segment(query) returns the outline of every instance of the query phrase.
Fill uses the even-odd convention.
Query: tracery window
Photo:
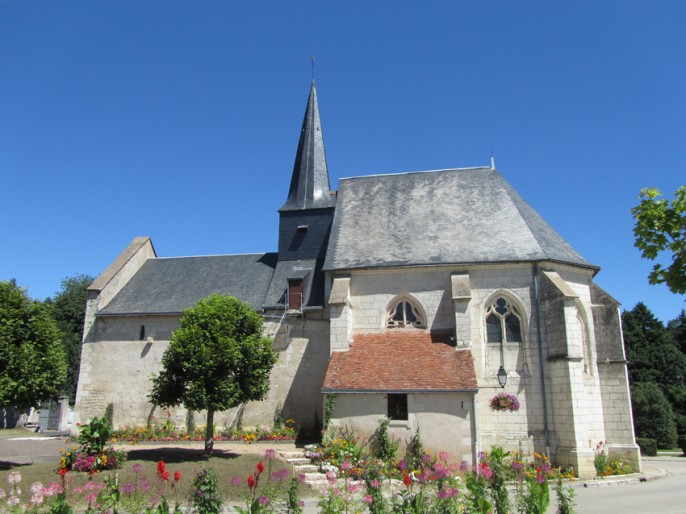
[[[426,322],[423,314],[421,310],[413,301],[406,297],[403,297],[392,304],[388,312],[387,321],[387,326],[392,328],[397,327],[406,327],[411,326],[417,328],[422,328],[426,326]]]
[[[486,312],[486,330],[488,343],[514,342],[518,343],[522,342],[521,315],[515,306],[506,297],[498,297],[489,307]]]

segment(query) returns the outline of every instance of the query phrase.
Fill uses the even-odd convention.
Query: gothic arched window
[[[487,309],[485,318],[486,324],[487,342],[491,343],[514,342],[518,343],[522,342],[521,315],[511,302],[506,297],[498,297]]]
[[[387,320],[387,326],[392,328],[399,327],[406,327],[411,326],[417,328],[424,328],[426,324],[425,318],[420,308],[410,299],[406,297],[405,296],[392,303],[388,311]]]

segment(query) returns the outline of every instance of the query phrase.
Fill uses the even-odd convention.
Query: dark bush
[[[677,438],[677,430],[673,412],[670,404],[658,385],[649,382],[632,384],[631,389],[635,432],[637,437],[655,439],[659,449],[670,449],[675,447]]]
[[[683,453],[686,454],[686,435],[678,435],[677,439],[677,443],[678,447],[680,447]]]
[[[655,439],[643,438],[636,438],[636,442],[640,449],[641,455],[646,456],[657,456],[657,444]]]

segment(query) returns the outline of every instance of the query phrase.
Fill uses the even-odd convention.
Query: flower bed
[[[201,426],[190,432],[178,429],[168,421],[162,424],[154,423],[149,426],[131,427],[127,425],[120,427],[112,432],[111,442],[124,442],[132,444],[148,441],[177,442],[175,441],[205,441],[205,427]],[[240,441],[251,443],[258,441],[294,441],[298,435],[294,420],[288,419],[281,427],[267,428],[258,427],[252,430],[241,430],[235,429],[215,432],[214,441]]]

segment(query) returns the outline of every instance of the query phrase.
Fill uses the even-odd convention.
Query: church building
[[[293,418],[303,433],[316,434],[322,428],[325,397],[334,405],[332,424],[352,427],[361,437],[373,434],[383,416],[389,416],[391,433],[407,441],[418,431],[427,450],[449,452],[453,460],[475,462],[479,452],[496,445],[528,454],[548,452],[556,465],[574,467],[580,477],[594,476],[594,447],[600,442],[638,469],[641,457],[635,443],[618,302],[592,282],[599,268],[585,260],[512,188],[493,166],[341,178],[337,192],[330,188],[316,89],[312,82],[286,202],[280,207],[278,251],[267,253],[170,258],[158,257],[150,237],[137,237],[90,286],[75,412],[83,424],[113,403],[115,425],[145,425],[149,418],[163,414],[148,402],[152,375],[161,369],[161,358],[183,311],[214,292],[234,295],[260,312],[280,358],[271,373],[269,398],[214,415],[218,430],[235,424],[240,416],[243,426],[271,426],[275,417]],[[499,392],[515,395],[519,410],[492,401]],[[186,412],[181,405],[163,415],[182,427]]]

